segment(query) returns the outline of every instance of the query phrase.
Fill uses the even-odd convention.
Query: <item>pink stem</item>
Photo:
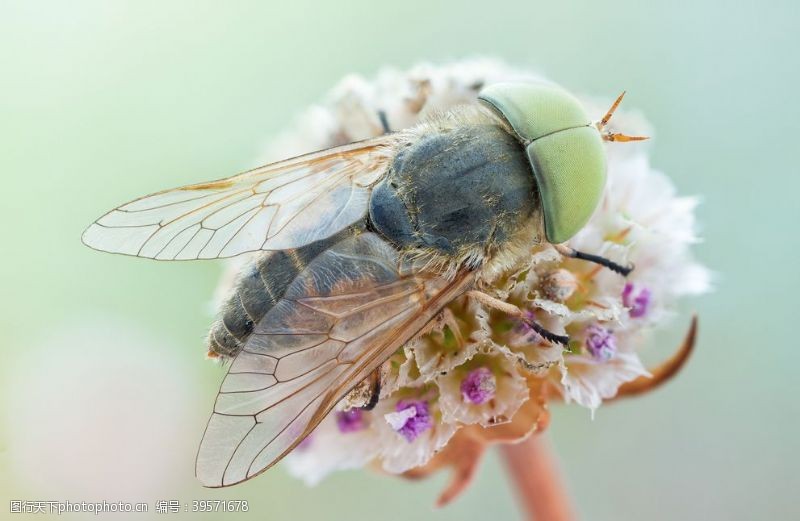
[[[575,515],[570,505],[569,497],[565,489],[555,460],[547,444],[540,435],[533,435],[519,443],[502,445],[500,449],[511,479],[514,483],[518,499],[527,515],[527,519],[539,521],[570,521],[575,519]]]

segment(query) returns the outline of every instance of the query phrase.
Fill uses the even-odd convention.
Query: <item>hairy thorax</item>
[[[370,226],[409,255],[425,259],[434,267],[455,268],[465,265],[476,268],[496,258],[516,256],[516,251],[524,244],[528,248],[537,241],[539,232],[537,192],[530,166],[520,143],[498,120],[485,112],[474,109],[464,109],[434,119],[410,131],[398,147],[387,176],[376,187],[371,197],[369,214]]]

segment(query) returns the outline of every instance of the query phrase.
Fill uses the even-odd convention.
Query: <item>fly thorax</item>
[[[518,231],[520,226],[529,224],[537,203],[533,176],[523,148],[517,139],[499,126],[486,124],[466,126],[436,131],[421,137],[399,150],[386,177],[374,190],[370,203],[370,220],[373,227],[400,248],[425,250],[436,254],[453,257],[469,252],[490,252],[502,248]]]

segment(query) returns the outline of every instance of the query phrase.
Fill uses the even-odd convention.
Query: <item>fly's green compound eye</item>
[[[545,234],[548,242],[555,244],[562,243],[574,236],[588,221],[601,199],[606,180],[606,159],[601,134],[592,124],[581,104],[577,99],[557,87],[525,83],[502,83],[492,85],[482,90],[478,97],[497,112],[507,121],[524,145],[536,180],[544,216]]]
[[[565,129],[590,125],[591,121],[579,101],[571,95],[559,88],[543,84],[519,83],[499,83],[487,87],[480,92],[479,99],[487,103],[503,115],[521,140],[526,144],[543,136]]]
[[[537,182],[544,212],[545,232],[548,242],[555,244],[565,242],[581,230],[588,221],[601,199],[605,183],[605,153],[599,132],[594,127],[579,127],[553,133],[531,142],[526,149]]]

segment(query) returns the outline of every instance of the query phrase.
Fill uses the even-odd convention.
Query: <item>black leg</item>
[[[594,263],[605,267],[625,277],[626,277],[633,271],[634,267],[633,265],[627,266],[623,266],[601,256],[582,252],[563,245],[556,245],[556,249],[563,255],[574,258]]]
[[[378,116],[384,131],[384,134],[388,134],[391,133],[391,129],[390,129],[386,112],[383,110],[379,110],[378,112]]]
[[[552,343],[558,343],[566,347],[569,343],[569,337],[565,335],[558,335],[549,331],[539,324],[529,319],[526,318],[522,320],[526,323],[525,324],[538,334],[547,340]]]
[[[370,398],[367,404],[361,408],[370,412],[377,404],[379,400],[381,391],[381,383],[380,368],[372,373],[371,377],[372,381]]]
[[[535,332],[547,340],[552,343],[558,343],[567,346],[569,342],[569,337],[565,335],[558,335],[549,331],[539,324],[532,320],[532,318],[521,309],[514,305],[500,300],[480,291],[470,290],[466,294],[487,306],[507,314],[523,322]]]

